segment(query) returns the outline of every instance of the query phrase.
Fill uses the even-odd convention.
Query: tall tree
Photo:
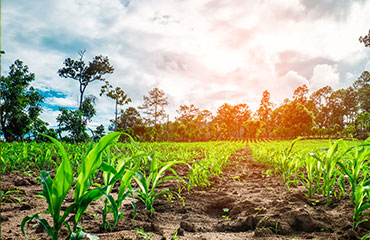
[[[238,105],[234,105],[235,120],[237,128],[238,133],[238,137],[241,137],[242,133],[241,133],[244,123],[251,119],[252,112],[251,111],[247,105],[248,104],[236,104]]]
[[[312,101],[314,105],[314,109],[313,111],[315,119],[315,121],[317,125],[320,129],[329,127],[330,117],[330,109],[329,107],[330,97],[333,91],[333,90],[330,86],[326,86],[317,90],[310,95],[310,101]]]
[[[344,101],[346,97],[346,90],[344,89],[339,89],[332,92],[329,98],[328,108],[329,108],[329,127],[334,129],[335,128],[338,130],[343,130],[344,126],[345,128],[345,124],[346,106],[344,105]]]
[[[270,101],[271,95],[266,89],[263,93],[262,100],[261,98],[260,106],[256,113],[259,119],[264,122],[267,122],[271,113],[272,113],[272,104]]]
[[[114,122],[115,126],[114,131],[116,131],[117,127],[118,106],[118,105],[122,105],[127,104],[132,101],[131,100],[124,91],[120,87],[116,87],[114,90],[112,85],[108,83],[105,84],[107,85],[102,86],[100,96],[101,96],[104,94],[114,100],[115,100],[115,118]]]
[[[36,79],[34,73],[30,73],[27,65],[24,65],[22,61],[16,60],[10,67],[10,71],[7,77],[1,77],[1,104],[0,111],[1,133],[3,134],[7,142],[15,141],[19,141],[23,140],[24,136],[29,133],[40,121],[38,117],[42,110],[41,105],[44,97],[35,90],[30,84],[30,83]]]
[[[178,139],[184,141],[204,141],[207,137],[209,126],[209,122],[212,121],[212,113],[207,110],[201,110],[192,104],[190,105],[181,105],[176,112],[180,115],[176,119],[178,122],[172,127],[176,129],[176,134],[179,136]]]
[[[181,135],[183,141],[192,141],[196,139],[199,139],[200,135],[200,126],[198,126],[200,112],[199,108],[195,107],[192,103],[191,105],[180,105],[179,109],[175,111],[179,114],[179,117],[176,117],[176,120],[180,122],[182,127],[177,129],[178,130],[184,132]]]
[[[78,51],[79,59],[75,60],[68,58],[64,60],[64,67],[58,70],[59,76],[63,78],[70,78],[79,82],[79,91],[80,95],[79,102],[79,106],[77,110],[69,110],[65,108],[61,108],[61,114],[57,117],[58,125],[58,132],[61,136],[62,131],[67,131],[69,134],[70,141],[74,142],[86,140],[88,135],[85,131],[87,127],[87,123],[92,119],[96,112],[94,108],[94,104],[96,100],[95,96],[84,97],[88,85],[95,81],[102,81],[109,84],[104,78],[104,75],[113,73],[114,69],[110,63],[108,57],[103,57],[102,55],[94,57],[93,61],[86,64],[83,58],[85,54],[86,50]]]
[[[120,131],[125,132],[131,135],[137,139],[138,139],[139,136],[143,135],[145,128],[143,121],[140,114],[137,109],[133,107],[130,107],[125,110],[121,110],[121,114],[119,116],[117,120],[117,130]]]
[[[358,96],[356,92],[353,87],[348,87],[348,88],[343,91],[345,91],[344,94],[342,101],[342,105],[344,109],[344,113],[345,117],[344,121],[345,125],[353,125],[355,121],[357,113],[358,113]]]
[[[356,94],[358,98],[359,108],[363,111],[370,112],[370,74],[368,71],[364,71],[361,75],[353,84],[353,88],[356,92]]]
[[[261,130],[263,126],[263,122],[259,120],[255,120],[249,119],[251,120],[247,120],[243,125],[244,129],[245,129],[244,136],[246,138],[254,138],[258,137],[261,132]]]
[[[230,136],[239,137],[241,136],[241,130],[243,125],[246,121],[250,119],[251,115],[251,112],[246,104],[238,104],[233,106],[229,104],[226,103],[224,104],[218,108],[216,117],[215,117],[214,121],[218,122],[221,127],[223,123],[224,124],[223,126],[226,130],[226,137],[232,137]]]
[[[91,96],[87,96],[84,100],[80,109],[73,110],[69,110],[65,108],[60,108],[61,114],[58,115],[57,119],[58,125],[58,129],[57,131],[60,137],[61,138],[67,141],[75,143],[87,140],[89,136],[86,132],[88,123],[96,113],[94,106],[97,97]],[[62,132],[68,132],[68,137],[62,137]]]
[[[84,98],[84,94],[88,85],[95,81],[107,81],[102,77],[106,74],[110,74],[113,73],[114,69],[110,63],[108,57],[103,57],[102,55],[94,57],[93,61],[86,64],[83,59],[85,54],[86,50],[80,51],[78,53],[80,58],[76,60],[69,58],[65,59],[64,63],[64,67],[58,70],[59,76],[65,78],[70,78],[79,82],[79,91],[80,93],[79,106],[81,109]]]
[[[286,137],[294,137],[308,135],[314,123],[313,118],[313,114],[305,107],[301,104],[295,101],[289,102],[291,103],[281,105],[281,106],[275,109],[271,115],[271,123],[274,128],[273,133],[275,136]]]
[[[164,91],[157,88],[154,88],[148,92],[149,94],[148,96],[144,96],[144,104],[138,107],[143,110],[144,110],[144,113],[148,116],[146,119],[149,124],[153,124],[156,128],[159,122],[166,117],[167,117],[164,107],[168,105],[168,99],[165,95]]]
[[[302,84],[304,85],[297,87],[294,91],[293,96],[293,100],[296,101],[301,104],[305,106],[306,105],[308,100],[308,96],[309,90],[306,84]]]
[[[175,118],[177,120],[184,124],[190,123],[192,121],[196,119],[200,112],[199,108],[196,107],[192,104],[188,106],[186,105],[180,105],[179,109],[175,111],[181,116]]]
[[[270,94],[266,89],[263,93],[262,99],[261,100],[259,109],[256,111],[256,115],[257,115],[259,120],[261,120],[264,124],[265,135],[268,137],[269,137],[270,131],[270,126],[268,123],[270,116],[272,112],[272,102],[270,102],[271,95]]]
[[[369,137],[370,137],[370,112],[363,112],[359,114],[358,114],[355,121],[356,133],[357,137],[362,138],[360,139],[365,139]]]

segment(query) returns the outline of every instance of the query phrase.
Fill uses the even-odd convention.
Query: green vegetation
[[[211,178],[222,175],[223,168],[227,166],[229,156],[238,149],[245,147],[245,143],[241,142],[162,143],[137,143],[129,135],[122,136],[129,139],[130,143],[115,143],[123,133],[114,132],[105,136],[97,143],[92,142],[76,145],[60,142],[54,138],[46,136],[53,143],[2,143],[1,148],[1,173],[12,171],[22,171],[39,175],[38,180],[43,187],[41,195],[46,201],[48,206],[47,210],[35,213],[23,219],[21,226],[22,232],[26,236],[26,227],[30,223],[35,221],[47,232],[51,239],[59,239],[60,230],[64,227],[69,231],[68,239],[81,239],[86,236],[93,238],[79,224],[90,203],[104,197],[104,206],[101,211],[102,221],[102,228],[113,231],[120,220],[124,217],[123,201],[129,196],[141,200],[145,205],[147,210],[153,213],[155,200],[162,195],[171,199],[176,195],[181,202],[181,192],[197,186],[209,186]],[[177,191],[157,188],[163,183],[169,181],[177,182]],[[3,199],[9,198],[12,192],[2,193]],[[74,200],[68,205],[65,200],[68,195]],[[117,194],[111,194],[114,187],[118,188]],[[133,208],[136,216],[136,207],[132,200]],[[136,190],[130,185],[134,183],[137,185]],[[46,213],[50,218],[43,218]],[[177,171],[181,171],[181,178]],[[55,175],[51,173],[55,171]]]
[[[9,76],[5,77],[1,76],[0,100],[1,104],[0,109],[0,123],[1,127],[0,131],[0,135],[3,135],[7,142],[20,141],[24,140],[26,134],[35,134],[35,130],[41,131],[47,124],[38,118],[42,110],[41,104],[45,98],[35,89],[31,86],[31,82],[35,80],[35,74],[30,72],[28,66],[23,64],[21,60],[16,60],[10,67]]]
[[[136,191],[137,197],[145,204],[147,211],[148,209],[152,213],[154,210],[153,204],[155,199],[161,195],[168,194],[172,193],[177,194],[176,192],[168,190],[157,191],[158,185],[162,183],[171,179],[182,179],[178,175],[172,168],[173,165],[185,163],[181,161],[172,161],[161,163],[154,154],[148,156],[148,167],[145,168],[144,171],[137,171],[134,179],[140,188]],[[164,173],[168,170],[174,174],[173,176],[169,176],[163,177]]]
[[[291,184],[304,186],[307,191],[307,196],[311,198],[315,193],[319,193],[326,198],[327,205],[331,205],[333,197],[339,199],[347,193],[354,204],[353,229],[356,230],[361,222],[368,221],[366,217],[370,214],[366,210],[370,209],[370,196],[369,185],[370,167],[369,163],[370,157],[370,138],[363,142],[355,140],[349,141],[339,140],[322,142],[324,141],[300,140],[299,138],[290,143],[288,141],[256,143],[249,143],[255,159],[264,163],[274,168],[276,174],[281,174],[287,185]]]
[[[56,171],[54,179],[50,178],[50,173],[45,171],[41,171],[41,176],[38,181],[43,185],[42,195],[48,204],[48,210],[41,213],[47,213],[51,215],[53,220],[53,225],[51,226],[46,219],[40,217],[38,213],[24,218],[21,224],[21,228],[24,235],[27,236],[24,229],[26,223],[34,219],[39,223],[52,239],[59,239],[59,231],[64,224],[69,231],[69,235],[68,239],[83,239],[86,235],[78,225],[83,213],[84,213],[91,202],[100,198],[103,194],[107,186],[99,187],[101,188],[90,189],[92,176],[100,165],[102,161],[102,154],[106,147],[116,141],[121,133],[113,133],[104,137],[90,150],[82,161],[76,175],[77,176],[74,180],[74,174],[69,157],[66,152],[61,143],[55,139],[50,137],[52,141],[57,147],[62,160]],[[61,216],[61,207],[68,193],[72,187],[74,181],[74,202],[68,206]],[[66,219],[70,213],[74,215],[73,230],[70,227]]]
[[[210,178],[222,176],[223,169],[227,166],[230,155],[239,149],[245,147],[245,142],[216,142],[172,143],[165,142],[145,143],[136,142],[130,137],[125,135],[124,138],[128,138],[130,143],[115,143],[122,134],[116,132],[104,136],[99,142],[76,145],[61,143],[54,138],[50,138],[53,143],[5,143],[1,145],[1,172],[11,171],[42,172],[39,181],[43,186],[42,195],[48,203],[48,210],[44,212],[52,216],[53,222],[49,223],[37,213],[24,219],[22,226],[23,232],[27,222],[34,219],[48,232],[52,239],[56,239],[61,228],[65,225],[69,231],[70,239],[86,236],[78,224],[90,203],[104,196],[104,207],[102,211],[102,228],[113,231],[123,216],[122,200],[136,198],[143,202],[150,213],[155,212],[154,203],[160,195],[177,196],[181,200],[181,192],[197,186],[210,186]],[[370,205],[369,176],[370,138],[365,141],[353,140],[305,140],[298,138],[293,141],[250,141],[249,146],[255,159],[271,167],[272,171],[266,171],[267,177],[274,173],[281,176],[288,187],[302,186],[307,190],[306,195],[310,198],[319,195],[326,200],[327,205],[331,205],[334,198],[339,200],[344,196],[348,196],[353,203],[353,229],[357,230],[361,223],[368,220]],[[165,181],[177,181],[177,191],[157,188]],[[61,206],[68,193],[73,194],[73,202],[62,211]],[[66,221],[68,215],[74,215],[73,223]],[[117,194],[111,195],[114,186],[118,188]],[[56,169],[54,179],[49,174]],[[136,206],[132,201],[132,206],[136,215]],[[138,186],[135,190],[132,186],[133,182]],[[3,198],[11,193],[3,193]],[[102,176],[101,182],[96,176]]]

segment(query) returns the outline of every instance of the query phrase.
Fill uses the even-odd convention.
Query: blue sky
[[[129,106],[137,107],[143,103],[143,97],[150,89],[157,87],[165,91],[170,103],[166,109],[173,119],[180,104],[191,104],[215,112],[220,105],[226,102],[231,104],[246,103],[253,111],[257,108],[264,89],[269,90],[275,103],[279,104],[285,98],[291,96],[295,88],[306,83],[312,91],[329,84],[335,89],[350,86],[362,72],[370,69],[370,50],[359,43],[358,38],[366,34],[370,27],[370,0],[347,1],[343,0],[325,0],[319,1],[297,0],[281,1],[225,0],[85,0],[2,0],[1,36],[2,48],[7,52],[2,57],[2,74],[8,74],[8,66],[20,58],[36,75],[35,87],[45,95],[45,109],[40,118],[55,126],[59,107],[76,107],[79,94],[77,81],[59,78],[57,72],[66,57],[77,58],[79,49],[86,49],[85,61],[90,61],[96,55],[108,56],[116,71],[107,77],[112,85],[122,87],[133,101]],[[114,102],[106,97],[99,97],[101,83],[93,83],[87,87],[87,94],[98,96],[97,113],[89,127],[95,127],[101,124],[107,126],[114,117]]]

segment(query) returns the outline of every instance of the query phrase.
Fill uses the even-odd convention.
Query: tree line
[[[112,74],[114,70],[107,57],[95,56],[91,62],[86,63],[84,59],[85,51],[78,51],[79,58],[75,59],[67,58],[58,72],[60,77],[74,80],[79,83],[79,100],[77,109],[59,108],[60,113],[56,119],[58,124],[57,128],[49,128],[47,123],[41,120],[39,116],[42,111],[43,96],[31,86],[31,82],[35,80],[35,76],[22,61],[17,60],[11,65],[8,76],[1,76],[1,99],[0,118],[1,128],[0,133],[7,142],[28,140],[41,141],[47,140],[42,134],[47,134],[65,141],[75,143],[85,141],[91,138],[98,140],[106,131],[102,124],[88,134],[88,124],[96,114],[95,104],[98,97],[90,95],[85,96],[85,92],[90,83],[97,81],[102,82],[100,96],[105,96],[115,100],[115,113],[108,130],[126,132],[141,141],[198,141],[264,138],[292,138],[299,136],[318,137],[322,138],[333,137],[350,137],[365,138],[370,136],[370,73],[365,70],[349,88],[334,90],[329,86],[323,87],[309,94],[309,89],[305,84],[295,89],[291,98],[285,99],[283,103],[277,106],[271,102],[271,95],[266,89],[263,93],[259,107],[254,114],[245,103],[233,105],[225,103],[218,108],[215,114],[208,110],[202,110],[192,104],[178,106],[176,119],[172,122],[164,109],[169,103],[164,91],[157,88],[150,90],[147,95],[143,97],[143,104],[137,108],[131,106],[120,110],[120,106],[129,104],[131,100],[123,89],[113,86],[103,77],[107,74]],[[366,47],[370,47],[370,30],[369,34],[359,39]]]

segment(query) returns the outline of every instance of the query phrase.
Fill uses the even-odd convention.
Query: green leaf
[[[106,186],[102,188],[93,189],[89,191],[86,192],[80,199],[77,203],[77,208],[75,216],[75,224],[77,224],[81,218],[83,213],[85,212],[89,204],[93,201],[97,200],[102,197],[106,189]]]
[[[84,193],[90,186],[89,180],[91,176],[101,164],[101,156],[104,150],[111,144],[117,141],[122,133],[118,132],[113,132],[103,137],[87,155],[83,160],[79,169],[75,190],[75,199],[78,201]]]
[[[114,222],[114,223],[111,229],[112,231],[115,228],[118,223],[119,219],[119,212],[118,207],[115,201],[112,196],[112,195],[109,194],[109,195],[105,193],[103,193],[106,198],[107,199],[108,199],[111,205],[111,210],[113,214]]]
[[[28,238],[27,233],[26,235],[25,230],[24,228],[26,223],[34,219],[36,219],[42,227],[48,234],[52,239],[53,237],[53,230],[50,226],[46,220],[39,217],[40,212],[38,212],[31,216],[27,216],[24,218],[23,219],[21,223],[21,230],[23,235]]]
[[[100,167],[101,170],[107,172],[115,174],[117,174],[117,171],[112,166],[107,164],[108,163],[102,162],[101,166]]]

